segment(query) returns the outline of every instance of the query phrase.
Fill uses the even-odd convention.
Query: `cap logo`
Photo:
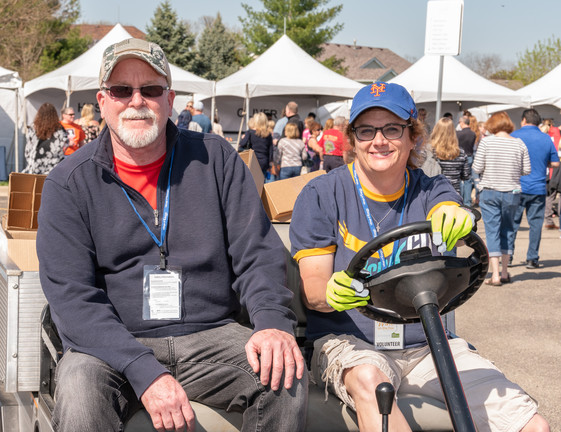
[[[371,86],[371,94],[375,96],[373,97],[379,97],[380,95],[380,93],[382,93],[386,91],[386,84],[382,83],[382,84],[373,83]]]

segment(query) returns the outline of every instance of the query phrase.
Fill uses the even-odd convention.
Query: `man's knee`
[[[94,357],[85,354],[69,351],[64,355],[62,360],[57,367],[56,375],[55,408],[53,419],[53,424],[57,430],[94,430],[96,425],[103,424],[107,421],[112,424],[118,424],[126,411],[128,404],[127,400],[130,396],[127,390],[129,386],[125,379],[104,362]]]

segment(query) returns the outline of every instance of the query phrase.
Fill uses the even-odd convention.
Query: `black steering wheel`
[[[428,303],[436,303],[440,314],[448,313],[464,303],[476,292],[486,277],[489,262],[487,249],[482,239],[473,231],[463,238],[465,244],[474,251],[466,258],[439,256],[432,256],[431,250],[426,247],[403,252],[400,257],[400,263],[371,276],[362,271],[368,259],[372,254],[395,241],[414,235],[432,232],[430,220],[403,225],[378,236],[365,245],[352,259],[346,271],[349,276],[363,283],[370,292],[370,300],[367,306],[356,308],[364,315],[374,320],[388,323],[403,324],[419,322],[419,308]]]

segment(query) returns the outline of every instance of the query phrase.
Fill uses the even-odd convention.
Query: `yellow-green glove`
[[[327,286],[326,295],[327,303],[332,307],[339,312],[355,308],[359,306],[366,306],[370,298],[368,289],[364,288],[363,284],[347,275],[344,271],[334,272],[333,274],[328,282]]]
[[[472,229],[474,225],[475,218],[472,213],[461,207],[452,205],[443,205],[435,211],[431,217],[432,236],[433,242],[438,248],[438,252],[450,251],[456,244],[459,239],[466,236]]]

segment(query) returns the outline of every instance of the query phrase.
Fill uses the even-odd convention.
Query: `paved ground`
[[[561,319],[559,315],[559,305],[561,305],[561,245],[560,232],[556,230],[543,230],[540,248],[540,268],[535,270],[526,269],[520,261],[525,261],[529,233],[527,225],[524,221],[516,239],[513,266],[509,269],[513,283],[495,287],[483,285],[473,297],[456,311],[456,329],[458,334],[475,345],[482,355],[490,359],[513,381],[520,385],[539,402],[540,412],[549,422],[552,431],[561,431],[560,391],[561,379]],[[483,223],[479,222],[479,234],[484,237]]]
[[[491,360],[513,381],[519,384],[539,402],[541,414],[549,421],[552,431],[561,431],[560,387],[561,383],[561,319],[559,313],[561,302],[561,245],[560,232],[556,230],[544,230],[540,250],[542,268],[528,271],[523,264],[528,243],[528,227],[524,220],[517,238],[513,266],[510,270],[513,282],[499,287],[482,286],[468,302],[456,311],[456,332],[477,347],[481,354]],[[7,187],[0,186],[0,214],[7,206]],[[484,238],[483,223],[480,221],[478,233]]]

